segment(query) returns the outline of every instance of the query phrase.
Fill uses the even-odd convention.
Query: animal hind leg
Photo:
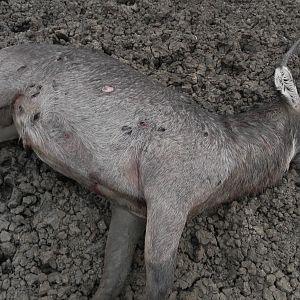
[[[145,258],[147,278],[146,288],[147,300],[163,300],[167,298],[172,287],[176,262],[176,257],[179,241],[187,219],[187,214],[177,210],[172,207],[160,207],[163,205],[157,205],[159,206],[154,208],[150,206],[147,209],[147,219],[145,243]]]
[[[145,226],[145,220],[138,217],[119,207],[113,207],[112,211],[112,215],[105,252],[104,270],[98,290],[92,299],[95,300],[109,300],[116,299],[122,288],[130,269],[136,245],[140,237],[144,234]]]

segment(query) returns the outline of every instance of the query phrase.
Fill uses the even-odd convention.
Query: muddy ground
[[[274,101],[278,96],[274,89],[272,79],[275,66],[292,42],[300,37],[300,0],[262,0],[188,1],[119,0],[111,1],[87,0],[82,1],[40,0],[0,0],[0,47],[32,41],[65,44],[101,49],[167,85],[175,86],[193,97],[205,108],[222,114],[243,111],[257,103]],[[110,217],[109,204],[106,200],[88,192],[72,181],[55,172],[42,162],[30,151],[25,151],[16,141],[0,145],[0,299],[90,299],[101,278],[105,242]],[[196,217],[186,227],[180,245],[174,289],[170,299],[265,299],[269,300],[300,299],[300,181],[295,171],[291,170],[277,187],[269,189],[259,197],[249,197],[219,208],[211,214]],[[132,271],[120,299],[141,299],[145,283],[145,271],[143,263],[143,240],[138,247]],[[299,68],[294,68],[293,73],[300,87]]]

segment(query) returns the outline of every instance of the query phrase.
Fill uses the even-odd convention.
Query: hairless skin
[[[284,97],[273,103],[264,105],[248,112],[231,116],[222,116],[205,111],[187,96],[162,86],[115,59],[97,51],[52,45],[29,44],[0,49],[0,142],[18,137],[22,139],[24,145],[32,148],[42,160],[58,171],[84,185],[94,192],[108,197],[113,203],[112,217],[106,247],[105,264],[100,286],[92,299],[97,300],[114,299],[120,292],[130,268],[133,255],[138,239],[145,234],[146,300],[161,300],[167,298],[172,286],[178,244],[187,219],[205,209],[247,194],[257,193],[279,181],[293,161],[299,168],[300,138],[300,99],[291,74],[287,66],[288,57],[297,49],[296,43],[275,72],[275,85]]]

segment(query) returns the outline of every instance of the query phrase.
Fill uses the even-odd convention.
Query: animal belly
[[[140,216],[146,216],[146,206],[142,195],[140,182],[139,165],[131,149],[125,148],[127,146],[115,140],[115,144],[109,145],[121,148],[116,150],[112,153],[107,145],[100,145],[92,141],[87,135],[82,133],[80,127],[65,119],[61,113],[49,112],[45,113],[39,102],[33,102],[37,100],[23,95],[16,99],[14,106],[14,120],[18,132],[23,141],[24,146],[31,147],[39,157],[43,161],[57,171],[68,177],[73,179],[89,188],[93,191],[109,198],[113,201]],[[101,155],[99,155],[99,149],[103,149]],[[120,155],[124,153],[128,153],[128,155]]]
[[[91,167],[84,166],[81,168],[77,168],[73,166],[66,161],[59,160],[59,157],[52,154],[45,155],[45,153],[40,151],[42,150],[37,147],[33,147],[33,149],[42,161],[46,163],[55,170],[85,186],[91,191],[95,193],[105,197],[112,201],[116,205],[120,206],[128,210],[139,217],[144,218],[146,217],[146,203],[144,199],[133,193],[126,193],[126,188],[126,187],[122,186],[125,183],[120,182],[119,189],[114,188],[113,184],[109,185],[109,178],[96,177],[95,173],[91,173]],[[108,184],[104,184],[105,180]],[[78,163],[79,167],[82,164]],[[127,179],[123,178],[124,182]],[[127,189],[131,190],[130,189],[130,185]],[[101,169],[101,166],[98,168]]]

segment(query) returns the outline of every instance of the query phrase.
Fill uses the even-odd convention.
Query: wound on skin
[[[101,90],[102,90],[102,92],[106,93],[110,93],[114,91],[114,88],[112,86],[106,85],[104,86],[103,86]]]
[[[69,132],[65,132],[64,134],[64,138],[67,139],[69,139],[71,137],[71,133]]]

